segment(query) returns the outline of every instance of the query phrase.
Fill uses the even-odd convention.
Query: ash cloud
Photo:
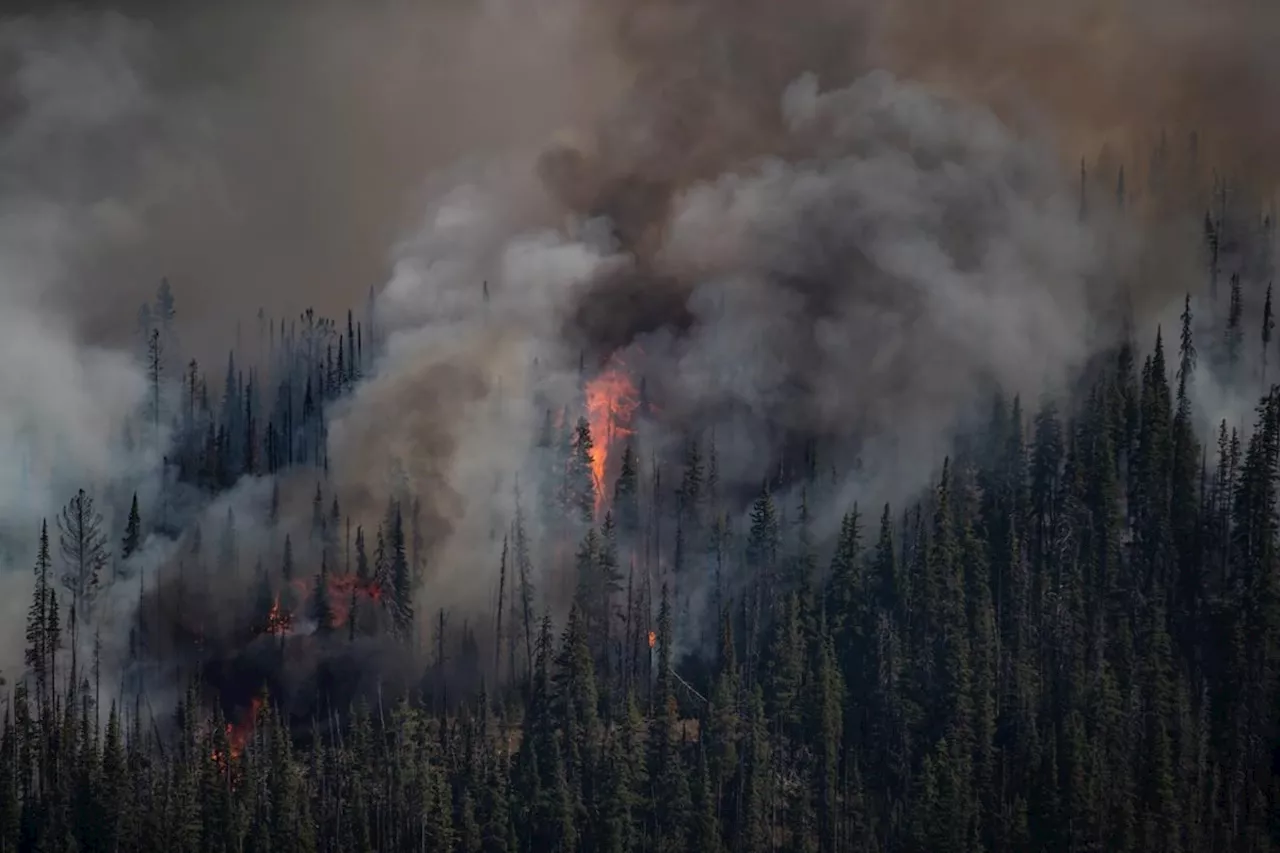
[[[1057,387],[1106,336],[1095,324],[1108,306],[1091,298],[1090,279],[1103,270],[1105,260],[1095,236],[1079,220],[1071,190],[1059,177],[1048,152],[1015,137],[985,110],[947,101],[884,73],[873,73],[840,90],[819,94],[815,78],[805,76],[787,91],[784,103],[794,139],[813,154],[788,162],[772,159],[691,189],[679,197],[659,262],[663,268],[695,282],[689,303],[695,318],[692,331],[673,347],[672,383],[686,410],[717,404],[749,411],[757,418],[834,440],[895,435],[895,443],[867,455],[881,485],[917,483],[926,475],[912,461],[935,460],[947,431],[992,388],[1019,394]]]
[[[605,221],[579,214],[561,231],[521,230],[505,204],[477,205],[487,191],[468,184],[446,196],[383,295],[388,317],[433,316],[433,321],[393,331],[380,370],[335,425],[334,454],[370,467],[357,448],[390,449],[392,456],[432,466],[414,483],[427,494],[445,496],[442,566],[466,566],[461,574],[441,578],[438,594],[481,604],[495,580],[498,546],[491,534],[511,514],[510,496],[494,486],[524,468],[548,387],[562,406],[573,399],[579,351],[556,331],[569,322],[590,342],[593,330],[581,327],[583,303],[609,302],[622,287],[642,304],[678,291],[680,316],[596,356],[618,355],[637,378],[645,377],[662,410],[651,436],[657,451],[677,450],[685,435],[717,435],[721,476],[729,488],[748,488],[770,474],[786,437],[817,438],[835,455],[861,447],[868,462],[829,509],[838,513],[856,498],[905,499],[926,483],[955,429],[996,390],[1031,393],[1061,385],[1106,336],[1105,309],[1091,281],[1106,268],[1103,248],[1079,218],[1074,186],[1063,178],[1050,151],[1017,137],[985,109],[948,101],[880,71],[828,93],[803,76],[781,98],[791,158],[744,159],[712,181],[692,183],[671,196],[652,252],[619,242]],[[482,301],[475,282],[487,280],[491,301]]]

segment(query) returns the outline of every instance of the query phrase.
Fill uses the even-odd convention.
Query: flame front
[[[605,501],[607,472],[611,449],[619,437],[630,435],[632,431],[630,427],[631,418],[638,405],[636,390],[622,364],[616,360],[595,378],[587,383],[585,390],[588,421],[593,442],[592,467],[596,490],[595,513],[599,514]]]
[[[226,731],[231,755],[233,759],[237,758],[241,755],[257,721],[263,703],[261,697],[253,697],[250,708],[238,725],[226,724]]]
[[[262,699],[254,696],[247,713],[238,725],[227,724],[227,741],[232,749],[232,758],[239,758],[244,750],[244,744],[248,743],[248,738],[253,732],[253,728],[257,723],[257,716],[262,709]]]
[[[232,773],[232,763],[240,758],[256,724],[258,716],[263,706],[263,700],[259,697],[254,697],[251,701],[251,706],[238,724],[226,723],[225,728],[226,742],[228,748],[226,752],[216,748],[212,750],[210,758],[222,773]]]

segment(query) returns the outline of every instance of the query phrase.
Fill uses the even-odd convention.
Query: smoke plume
[[[423,606],[486,610],[517,489],[531,506],[540,474],[530,449],[548,412],[577,402],[582,383],[607,363],[623,365],[654,402],[642,440],[652,460],[675,454],[690,434],[714,439],[727,487],[749,491],[777,469],[797,438],[816,442],[843,478],[832,512],[855,500],[904,499],[924,484],[959,426],[995,391],[1033,393],[1060,387],[1118,330],[1123,293],[1140,317],[1163,319],[1200,272],[1182,225],[1119,216],[1111,201],[1118,164],[1130,164],[1129,205],[1163,191],[1198,199],[1215,164],[1271,188],[1280,127],[1263,107],[1275,99],[1274,10],[1262,2],[1132,4],[811,0],[783,5],[765,0],[485,2],[138,3],[119,2],[16,15],[0,22],[3,140],[0,146],[0,518],[8,547],[0,668],[13,670],[35,526],[82,485],[104,495],[113,532],[134,489],[181,527],[215,528],[227,509],[161,490],[163,443],[140,435],[156,386],[170,406],[185,359],[219,364],[234,339],[243,358],[261,356],[254,317],[291,315],[308,306],[335,317],[373,291],[378,367],[329,418],[330,477],[348,512],[374,524],[397,487],[421,496],[429,570]],[[149,374],[134,315],[164,275],[172,281],[178,307],[159,380]],[[267,487],[250,483],[230,498],[245,551],[268,536],[253,526]],[[302,518],[313,482],[284,484],[285,519]],[[1164,134],[1171,152],[1158,171],[1146,153]],[[158,542],[149,562],[169,560],[179,545]],[[1108,149],[1083,182],[1076,163]]]

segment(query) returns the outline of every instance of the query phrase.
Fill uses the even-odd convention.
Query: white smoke
[[[0,415],[0,581],[4,590],[0,612],[0,670],[12,675],[18,663],[40,521],[48,518],[56,554],[56,512],[81,487],[97,493],[99,510],[111,511],[103,497],[111,483],[142,481],[158,468],[164,435],[125,444],[128,427],[147,399],[149,383],[134,354],[86,343],[64,309],[67,293],[78,290],[104,300],[111,296],[76,277],[85,274],[78,264],[86,247],[129,235],[132,217],[85,156],[86,147],[107,140],[102,131],[132,121],[147,111],[149,102],[131,67],[143,32],[111,17],[98,26],[71,25],[54,40],[29,21],[0,26],[0,51],[19,63],[12,77],[14,100],[0,153]]]

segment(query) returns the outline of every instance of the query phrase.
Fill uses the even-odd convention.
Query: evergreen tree
[[[141,544],[141,522],[136,491],[133,496],[124,536],[122,542],[120,556],[122,561],[130,559],[138,550]]]
[[[1270,342],[1275,326],[1272,304],[1272,283],[1268,282],[1263,310],[1261,332],[1261,350],[1262,380],[1265,387],[1268,362]]]
[[[409,636],[414,623],[413,594],[402,516],[399,503],[396,502],[390,515],[391,521],[389,528],[389,574],[390,586],[384,598],[388,603],[393,622],[399,635],[405,638]]]
[[[54,650],[50,642],[52,622],[57,619],[53,612],[53,605],[57,603],[51,585],[52,562],[50,552],[47,521],[42,524],[35,569],[35,584],[26,624],[26,646],[24,658],[27,669],[35,677],[37,701],[43,706],[48,698],[51,687],[52,654]]]
[[[1243,314],[1243,309],[1241,287],[1241,279],[1239,273],[1234,273],[1231,277],[1228,316],[1225,340],[1225,352],[1228,366],[1233,369],[1237,366],[1240,358],[1240,350],[1243,338],[1242,320]]]
[[[655,706],[658,714],[651,727],[649,768],[654,782],[654,797],[650,808],[651,824],[650,831],[657,851],[668,853],[677,853],[686,849],[688,827],[692,811],[691,792],[678,746],[680,728],[672,668],[672,616],[666,585],[662,589],[657,631],[658,667]]]
[[[282,576],[287,583],[293,581],[295,574],[295,567],[293,558],[291,537],[286,533],[283,547],[282,568]]]
[[[101,588],[103,570],[109,560],[106,535],[103,529],[103,517],[96,510],[92,499],[82,488],[63,509],[58,518],[59,542],[63,563],[63,571],[60,578],[61,585],[70,593],[72,612],[77,614],[80,622],[88,621],[92,614],[92,609]]]
[[[566,510],[585,526],[593,523],[596,499],[596,485],[593,471],[594,443],[589,424],[585,417],[580,417],[574,431],[567,475],[568,494]]]
[[[623,540],[630,543],[639,532],[640,526],[638,484],[638,462],[633,448],[632,441],[628,439],[623,448],[619,472],[614,488],[613,505],[617,513],[617,521],[619,533]]]
[[[326,633],[333,627],[334,619],[333,605],[330,599],[329,578],[329,572],[326,555],[322,553],[320,572],[315,576],[311,598],[311,617],[315,623],[318,632]]]

